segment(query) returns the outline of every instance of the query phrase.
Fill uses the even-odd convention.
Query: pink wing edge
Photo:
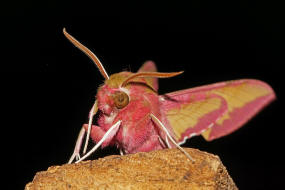
[[[186,140],[194,136],[200,135],[202,133],[207,129],[212,128],[211,134],[207,140],[210,141],[215,139],[229,134],[233,132],[242,126],[266,106],[277,98],[272,88],[266,83],[262,81],[254,79],[241,79],[239,80],[235,80],[211,84],[173,92],[164,95],[160,95],[161,99],[166,95],[167,97],[174,98],[177,96],[184,97],[189,97],[197,93],[203,93],[207,92],[211,90],[218,89],[224,87],[228,84],[237,85],[245,82],[254,84],[255,85],[259,85],[268,89],[270,93],[268,95],[260,97],[253,101],[247,104],[241,108],[237,108],[231,113],[230,117],[235,119],[230,119],[225,121],[222,126],[217,126],[216,121],[225,114],[225,106],[228,106],[222,104],[221,108],[215,111],[211,112],[207,114],[201,118],[196,126],[192,128],[188,128],[182,135],[180,139],[178,139],[178,143],[181,144],[185,143]],[[169,103],[162,101],[162,110],[167,110],[167,107],[174,102],[170,101]],[[163,117],[163,121],[169,129],[172,128],[169,123],[165,116]],[[245,110],[251,110],[250,113],[243,111]],[[227,104],[224,100],[223,103]],[[195,99],[196,101],[200,99]]]

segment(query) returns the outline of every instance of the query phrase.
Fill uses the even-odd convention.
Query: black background
[[[145,60],[154,60],[157,64],[159,71],[168,72],[185,70],[184,75],[173,78],[160,80],[160,94],[164,93],[220,81],[244,78],[254,78],[266,81],[275,89],[278,99],[242,128],[229,136],[207,143],[200,137],[191,138],[185,145],[219,155],[224,164],[240,189],[280,189],[284,179],[283,136],[284,132],[283,99],[284,94],[282,81],[284,72],[282,68],[284,47],[284,22],[279,4],[259,1],[211,1],[207,2],[191,1],[187,3],[171,2],[105,2],[94,2],[12,1],[1,6],[1,64],[0,68],[1,102],[1,149],[2,167],[10,166],[10,169],[2,173],[10,184],[10,189],[23,189],[25,184],[32,180],[37,171],[45,170],[52,165],[58,165],[66,163],[72,153],[77,134],[82,124],[87,121],[88,112],[92,105],[97,88],[103,82],[103,78],[87,57],[66,40],[62,33],[63,27],[80,41],[96,53],[103,63],[108,73],[115,73],[125,70],[136,71]],[[92,158],[96,158],[111,154],[119,154],[113,147],[98,151]]]

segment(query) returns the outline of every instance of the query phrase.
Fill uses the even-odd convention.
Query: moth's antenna
[[[183,71],[179,71],[181,72],[164,73],[158,72],[139,72],[134,74],[129,77],[123,82],[121,86],[123,87],[127,85],[129,81],[130,82],[133,79],[137,77],[148,77],[165,78],[173,77],[175,76],[183,73]]]
[[[68,33],[67,33],[65,28],[63,28],[63,32],[67,39],[79,49],[84,53],[94,62],[105,79],[109,79],[109,77],[102,64],[95,54],[92,52],[85,46],[78,41],[72,36]]]

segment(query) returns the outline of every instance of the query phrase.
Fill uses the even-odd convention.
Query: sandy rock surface
[[[122,156],[116,155],[109,156],[96,160],[88,161],[84,161],[77,164],[67,164],[60,166],[50,166],[47,171],[38,172],[32,181],[26,185],[25,190],[59,190],[63,189],[72,190],[89,190],[114,189],[118,190],[125,189],[135,189],[139,190],[146,189],[205,189],[209,190],[220,189],[237,189],[233,181],[218,156],[214,155],[194,149],[186,148],[184,149],[195,159],[195,163],[191,162],[179,149],[167,149],[145,153],[139,153]]]

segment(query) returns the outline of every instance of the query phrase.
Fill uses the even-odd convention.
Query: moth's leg
[[[162,129],[164,130],[168,137],[176,147],[182,151],[193,163],[194,161],[194,160],[182,147],[178,145],[174,139],[172,138],[167,129],[163,124],[155,115],[151,114],[150,115],[151,119]]]
[[[168,148],[172,148],[170,144],[169,143],[167,134],[166,133],[165,139],[166,143],[168,147]]]
[[[164,148],[166,145],[168,146],[160,137],[158,138],[160,143]],[[168,147],[168,148],[169,148],[170,147]]]
[[[85,132],[89,129],[89,125],[87,124],[83,124],[83,125],[78,136],[74,150],[74,151],[68,163],[72,163],[72,162],[74,159],[79,160],[80,158],[80,151],[82,144]],[[105,131],[101,130],[103,129],[97,126],[93,125],[90,128],[89,136],[91,136],[94,141],[97,142],[104,136],[105,132]]]
[[[98,149],[101,144],[107,139],[114,136],[118,130],[121,123],[120,119],[118,122],[117,122],[111,127],[110,128],[104,135],[98,143],[88,152],[81,158],[75,162],[77,163],[83,160],[89,156]]]
[[[98,104],[97,100],[96,100],[89,113],[89,119],[87,133],[85,141],[84,149],[83,150],[83,154],[87,153],[86,152],[89,140],[91,128],[93,120],[94,115],[97,113],[98,109]]]
[[[121,147],[120,150],[120,155],[123,156],[124,154],[124,153]]]
[[[71,162],[75,159],[74,158],[77,160],[81,159],[80,158],[80,150],[84,136],[85,132],[84,126],[83,126],[80,131],[77,139],[73,154],[72,154],[71,158],[70,158],[68,163],[73,163]]]
[[[159,140],[161,144],[163,147],[172,148],[168,141],[168,138],[166,134],[165,136],[165,140],[163,139],[159,136]]]

